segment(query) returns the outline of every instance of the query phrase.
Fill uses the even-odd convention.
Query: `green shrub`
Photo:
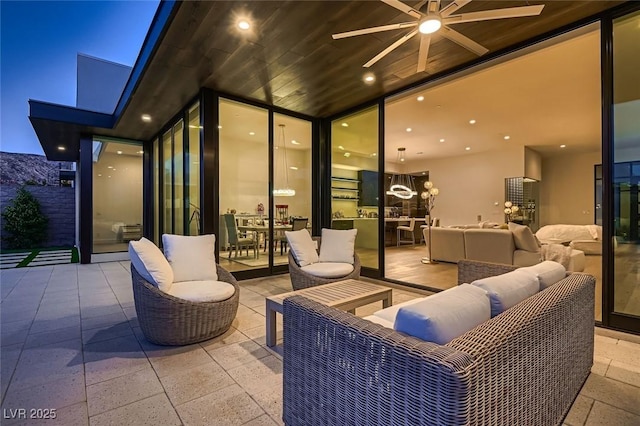
[[[23,249],[35,248],[40,244],[45,241],[47,234],[47,228],[48,220],[41,211],[39,201],[29,192],[23,187],[18,190],[16,196],[4,210],[2,213],[4,223],[3,238],[7,243],[10,248]]]

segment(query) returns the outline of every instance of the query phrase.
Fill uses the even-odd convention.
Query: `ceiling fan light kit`
[[[480,56],[486,54],[489,50],[483,46],[450,27],[449,25],[472,22],[540,15],[545,5],[523,6],[465,13],[453,14],[473,0],[455,0],[441,8],[440,0],[424,0],[418,3],[415,7],[411,7],[398,0],[380,0],[388,5],[416,19],[416,21],[385,25],[333,34],[333,39],[339,39],[387,31],[409,28],[413,28],[410,32],[404,35],[363,65],[367,69],[419,33],[421,38],[418,59],[417,72],[425,71],[431,39],[431,34],[438,32],[443,37]],[[426,5],[425,12],[419,11]]]

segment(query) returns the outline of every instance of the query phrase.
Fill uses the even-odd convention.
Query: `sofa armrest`
[[[462,260],[458,262],[458,285],[465,283],[471,283],[476,280],[503,274],[515,270],[519,266],[492,263],[470,260]]]
[[[284,301],[283,419],[286,424],[323,425],[363,424],[370,425],[413,424],[444,424],[451,425],[468,424],[469,408],[468,388],[469,367],[473,362],[472,357],[456,350],[410,337],[360,318],[299,296],[293,296]]]

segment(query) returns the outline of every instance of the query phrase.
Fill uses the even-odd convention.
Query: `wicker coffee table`
[[[276,312],[283,314],[283,302],[285,298],[295,295],[300,295],[323,304],[354,313],[356,308],[382,300],[384,309],[392,305],[392,289],[362,281],[350,279],[331,283],[277,295],[266,298],[266,346],[273,347],[276,343]]]

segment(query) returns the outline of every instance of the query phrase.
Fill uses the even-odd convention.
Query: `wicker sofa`
[[[283,419],[287,425],[336,425],[340,424],[385,425],[407,424],[416,425],[550,425],[561,424],[588,375],[593,362],[594,277],[584,274],[570,274],[565,278],[443,346],[411,337],[299,296],[290,297],[284,301],[284,386]],[[465,260],[458,264],[460,275],[468,281],[504,273],[515,268],[510,265],[497,265]]]

